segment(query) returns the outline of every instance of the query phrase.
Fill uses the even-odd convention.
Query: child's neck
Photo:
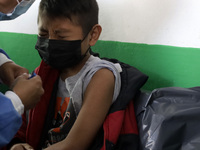
[[[67,78],[75,75],[80,71],[85,64],[88,59],[89,59],[90,55],[87,55],[79,64],[73,67],[62,70],[60,76],[63,81]]]

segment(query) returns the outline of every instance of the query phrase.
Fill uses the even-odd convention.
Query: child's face
[[[88,36],[84,37],[83,36],[82,27],[79,25],[68,19],[62,17],[54,18],[50,18],[43,15],[40,15],[38,19],[39,39],[40,42],[37,42],[37,49],[40,54],[45,62],[51,66],[55,68],[63,70],[74,66],[77,65],[82,62],[83,58],[87,58],[90,56],[85,57],[86,52],[88,52],[90,46],[89,45],[89,40]],[[51,44],[49,43],[43,43],[44,42],[44,38],[48,39]],[[43,45],[47,45],[49,46],[44,49]],[[43,44],[41,46],[41,41]]]
[[[58,40],[70,40],[68,41],[75,40],[82,40],[83,38],[82,30],[81,26],[77,25],[68,19],[62,17],[60,18],[49,18],[43,15],[44,16],[39,16],[38,28],[38,32],[39,36],[44,37],[51,39]]]

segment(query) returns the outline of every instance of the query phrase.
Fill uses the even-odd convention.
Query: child
[[[97,135],[101,135],[102,126],[112,104],[116,102],[121,89],[121,78],[120,73],[122,70],[121,66],[91,55],[91,46],[95,45],[100,35],[102,29],[98,22],[98,6],[96,0],[41,0],[39,8],[38,25],[39,32],[36,47],[43,61],[42,62],[39,68],[36,69],[36,73],[40,75],[43,81],[45,92],[40,102],[35,109],[30,112],[27,127],[20,130],[17,136],[22,141],[28,143],[36,149],[46,148],[46,150],[80,150],[89,149],[93,147],[100,149],[102,145],[97,146],[93,146],[96,141],[104,143],[97,139]],[[14,146],[16,148],[25,147],[22,143]],[[116,108],[121,109],[122,103],[121,101]],[[134,93],[134,87],[131,92],[129,93]],[[134,72],[131,77],[135,76]],[[135,80],[138,81],[136,77]]]
[[[111,105],[116,99],[120,91],[121,81],[119,72],[121,67],[118,65],[119,70],[114,64],[107,61],[100,60],[99,58],[95,57],[90,54],[90,47],[96,44],[102,30],[98,22],[98,8],[96,0],[42,0],[39,7],[38,26],[38,41],[36,45],[36,48],[44,62],[53,68],[59,70],[59,77],[56,104],[55,115],[52,121],[52,128],[48,130],[48,135],[45,139],[45,143],[41,146],[44,148],[50,146],[46,149],[59,149],[57,150],[66,149],[64,150],[88,149],[103,123],[106,116]]]

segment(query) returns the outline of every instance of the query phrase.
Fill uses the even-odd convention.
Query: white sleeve
[[[17,94],[15,94],[15,93],[11,91],[7,91],[5,94],[5,96],[9,98],[11,101],[13,105],[17,112],[21,115],[24,113],[24,106],[21,101]]]
[[[7,62],[11,62],[13,61],[9,59],[2,53],[0,53],[0,66]]]
[[[0,53],[0,66],[7,62],[11,62],[13,61],[9,59],[2,53]],[[1,79],[0,78],[0,83],[3,83]]]

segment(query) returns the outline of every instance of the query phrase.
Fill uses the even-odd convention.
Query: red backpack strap
[[[125,111],[123,110],[119,110],[121,111],[117,111],[112,113],[107,116],[105,121],[104,122],[103,126],[104,132],[104,141],[103,146],[101,150],[106,150],[109,148],[106,148],[112,146],[110,145],[115,145],[117,142],[119,135],[120,135],[123,123]]]
[[[138,150],[139,146],[139,140],[137,124],[134,109],[133,101],[131,101],[125,110],[120,110],[112,113],[108,115],[103,125],[104,133],[104,143],[102,148],[100,149],[103,150],[110,150],[114,148],[114,149],[118,150],[122,149],[133,150]]]
[[[30,110],[29,117],[29,121],[27,129],[27,141],[25,141],[35,148],[36,150],[40,140],[41,134],[43,130],[43,126],[45,121],[45,119],[47,112],[50,99],[54,84],[58,77],[59,73],[58,71],[48,66],[43,60],[38,68],[36,68],[35,73],[39,75],[41,78],[43,83],[43,87],[45,92],[40,101],[36,106],[34,109]]]
[[[131,101],[127,107],[125,111],[124,119],[122,128],[121,133],[121,135],[126,134],[134,134],[138,135],[139,133],[138,134],[138,129],[137,125],[136,116],[135,114],[133,101]]]

